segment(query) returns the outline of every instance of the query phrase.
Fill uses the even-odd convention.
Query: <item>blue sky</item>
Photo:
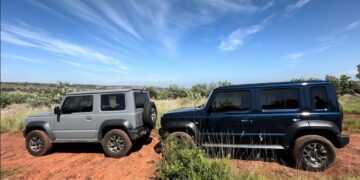
[[[287,81],[293,78],[306,77],[323,77],[327,74],[336,75],[345,74],[353,76],[356,72],[356,65],[360,63],[360,1],[356,0],[268,0],[197,0],[192,1],[168,0],[101,1],[89,0],[85,1],[69,0],[60,1],[4,0],[1,4],[1,81],[36,82],[53,82],[64,81],[72,83],[113,85],[148,85],[165,86],[172,84],[187,86],[197,82],[207,83],[215,81],[226,80],[235,83],[248,83],[282,81]]]

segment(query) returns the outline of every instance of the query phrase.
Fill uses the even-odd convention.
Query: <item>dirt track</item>
[[[119,159],[108,158],[104,156],[101,145],[97,144],[60,144],[54,147],[54,151],[53,153],[43,157],[34,157],[28,154],[24,146],[24,139],[21,133],[10,134],[8,133],[1,133],[1,169],[4,171],[15,171],[16,175],[12,176],[12,178],[40,179],[71,179],[75,178],[86,179],[147,179],[155,177],[156,162],[160,160],[160,155],[155,152],[154,148],[158,141],[155,134],[151,134],[153,138],[149,144],[138,147],[129,155],[123,158]]]
[[[91,144],[63,144],[56,146],[52,154],[42,157],[34,157],[28,154],[24,146],[24,140],[21,133],[1,133],[1,170],[6,172],[13,171],[14,175],[10,178],[21,179],[71,179],[75,178],[86,179],[150,179],[155,177],[156,163],[160,160],[160,155],[155,152],[154,148],[159,141],[155,133],[152,134],[153,139],[149,144],[138,147],[129,155],[120,159],[115,159],[104,157],[101,145]],[[344,149],[338,150],[337,155],[337,160],[333,167],[322,173],[312,173],[296,170],[277,163],[273,163],[258,161],[232,160],[233,164],[241,171],[251,171],[275,177],[279,175],[284,178],[296,176],[308,177],[309,176],[314,178],[326,176],[335,178],[345,174],[351,174],[360,175],[360,134],[353,134],[351,137],[351,143]]]

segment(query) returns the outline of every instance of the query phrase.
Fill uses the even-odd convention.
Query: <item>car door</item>
[[[246,143],[246,138],[244,135],[244,126],[252,121],[253,115],[251,113],[252,109],[252,105],[251,101],[252,97],[252,90],[242,89],[240,90],[219,90],[213,93],[212,97],[209,101],[207,108],[208,115],[206,116],[201,128],[201,137],[203,146],[216,146],[220,144],[230,146],[236,144],[242,144]]]
[[[70,140],[75,141],[80,140],[91,140],[96,138],[95,122],[93,121],[94,115],[94,95],[77,95],[75,96],[67,96],[64,101],[61,108],[61,114],[56,118],[56,122],[54,124],[54,131],[57,141],[66,140]]]
[[[257,114],[251,126],[247,127],[246,131],[252,134],[251,141],[253,144],[268,145],[281,145],[290,126],[294,123],[298,121],[306,121],[306,119],[303,115],[304,98],[303,89],[301,86],[297,87],[290,87],[262,88],[257,89],[256,97],[257,99]]]

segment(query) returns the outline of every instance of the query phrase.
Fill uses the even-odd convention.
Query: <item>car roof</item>
[[[144,91],[148,92],[147,91],[143,86],[143,88],[139,87],[133,87],[129,88],[121,88],[109,89],[95,90],[91,90],[75,92],[68,93],[65,95],[71,95],[88,94],[93,94],[110,93],[124,92],[135,91]]]
[[[331,81],[309,81],[305,82],[275,82],[265,83],[247,84],[233,85],[216,88],[215,90],[225,90],[232,89],[249,88],[256,88],[277,87],[292,86],[296,86],[315,85],[323,85],[332,84]]]

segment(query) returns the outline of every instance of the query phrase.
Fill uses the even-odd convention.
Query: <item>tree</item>
[[[360,64],[358,65],[357,66],[357,70],[358,74],[357,72],[356,76],[360,81]]]
[[[206,96],[207,94],[207,84],[203,83],[205,84],[198,83],[196,84],[195,84],[191,87],[190,91],[196,94],[198,94],[202,96]]]
[[[147,89],[149,92],[151,98],[156,99],[158,98],[159,90],[153,86],[149,86],[148,88],[147,86]]]

